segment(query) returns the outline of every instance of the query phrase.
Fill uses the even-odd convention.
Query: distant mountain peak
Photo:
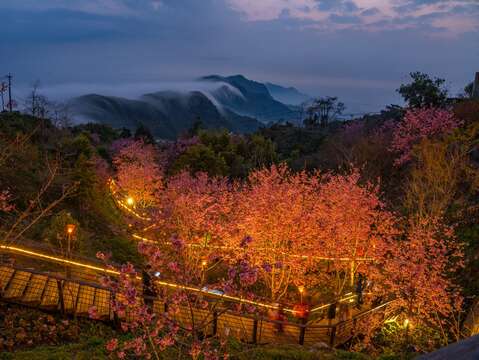
[[[213,75],[205,76],[199,79],[202,80],[217,82],[222,82],[227,83],[237,88],[244,96],[247,93],[253,93],[271,97],[271,95],[268,90],[264,84],[247,78],[244,75],[238,74],[234,75],[228,76]]]
[[[308,95],[301,92],[294,87],[290,86],[291,87],[283,87],[283,86],[267,82],[265,85],[273,98],[285,104],[292,105],[299,105],[302,103],[311,99],[311,96]]]
[[[217,129],[224,128],[239,133],[246,133],[254,131],[262,125],[255,119],[238,115],[232,112],[220,112],[218,107],[202,92],[196,91],[171,91],[165,90],[142,95],[139,99],[135,100],[117,97],[88,94],[70,100],[70,106],[77,120],[81,122],[98,122],[107,124],[117,128],[125,127],[135,131],[139,124],[145,124],[155,137],[173,139],[190,128],[199,117],[204,127]]]
[[[249,92],[250,93],[260,94],[264,96],[268,96],[277,101],[287,105],[297,106],[304,102],[309,100],[312,98],[310,95],[303,93],[293,86],[284,86],[269,82],[262,83],[249,79],[242,74],[238,74],[226,76],[215,74],[202,77],[198,80],[217,82],[223,82],[235,87],[244,95]]]
[[[217,101],[224,108],[242,115],[255,117],[264,122],[288,121],[297,118],[297,112],[281,102],[272,95],[266,85],[258,81],[251,80],[240,74],[228,76],[211,75],[200,78],[203,81],[209,81],[228,84],[232,88],[228,88],[221,86],[217,89],[213,90],[211,93]],[[242,95],[236,94],[236,90]]]
[[[225,128],[237,132],[253,132],[264,124],[273,122],[294,121],[298,119],[299,114],[296,107],[286,105],[280,100],[282,95],[287,95],[285,99],[290,100],[293,95],[298,97],[307,96],[291,87],[287,88],[272,84],[265,84],[249,79],[241,74],[226,76],[214,74],[202,77],[197,81],[210,81],[214,86],[208,86],[208,90],[201,91],[191,90],[180,91],[176,90],[164,90],[145,94],[137,99],[132,99],[94,94],[90,94],[78,97],[70,101],[71,108],[78,121],[92,121],[106,123],[115,127],[126,127],[133,130],[141,123],[148,127],[155,137],[162,138],[173,138],[190,128],[199,117],[206,128]]]

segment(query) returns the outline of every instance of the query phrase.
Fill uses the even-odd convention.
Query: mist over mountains
[[[290,121],[296,121],[298,117],[297,105],[305,100],[310,99],[308,95],[303,94],[294,88],[289,88],[269,83],[265,84],[248,79],[241,75],[224,77],[217,75],[211,75],[200,78],[198,82],[207,83],[203,90],[184,91],[176,90],[165,90],[143,94],[138,99],[97,94],[88,94],[73,98],[69,102],[69,107],[75,122],[96,122],[106,124],[116,128],[126,128],[134,130],[141,124],[149,128],[153,135],[158,138],[174,139],[192,127],[199,120],[203,128],[223,128],[238,133],[246,133],[253,132],[265,124],[273,122]]]
[[[267,82],[265,85],[272,97],[276,100],[285,104],[296,106],[298,106],[307,101],[311,100],[311,96],[310,96],[299,91],[293,87],[285,87]]]

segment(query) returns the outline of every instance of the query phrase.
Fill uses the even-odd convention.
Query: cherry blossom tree
[[[354,286],[355,276],[358,272],[371,278],[375,276],[374,262],[384,248],[396,234],[394,216],[386,209],[385,205],[380,199],[378,186],[368,183],[360,185],[360,172],[354,169],[351,173],[344,175],[324,175],[319,194],[319,199],[315,212],[317,224],[314,241],[310,243],[307,253],[315,253],[328,258],[328,272],[333,274],[334,278],[325,280],[332,283],[331,287],[335,297],[341,295],[346,287],[350,289]],[[329,286],[323,282],[322,286]],[[317,281],[322,278],[318,276]]]
[[[215,317],[228,310],[241,311],[255,311],[252,307],[245,308],[242,303],[229,304],[225,302],[219,294],[235,295],[252,299],[251,287],[256,283],[256,269],[250,266],[246,257],[228,266],[225,277],[219,279],[214,282],[207,282],[206,274],[208,265],[201,267],[184,254],[190,250],[182,240],[175,237],[172,241],[172,252],[163,252],[155,245],[140,243],[138,249],[145,258],[148,270],[141,273],[144,281],[140,281],[140,273],[130,264],[122,265],[118,278],[103,278],[103,284],[111,289],[115,295],[111,303],[113,310],[121,320],[121,329],[130,335],[127,340],[122,341],[117,338],[110,339],[105,348],[115,357],[121,359],[132,357],[162,359],[165,353],[191,356],[194,360],[202,358],[211,360],[218,359],[227,359],[226,342],[228,334],[216,334],[212,337],[207,337]],[[168,288],[156,282],[160,273],[161,279],[173,277],[178,286]],[[149,304],[145,300],[145,290],[158,298]],[[89,316],[96,317],[96,309],[91,307]],[[149,289],[145,288],[145,277],[150,278]],[[98,257],[105,260],[105,255],[99,252]],[[197,291],[193,291],[191,286],[196,286]],[[143,297],[140,291],[143,286]]]
[[[251,257],[252,262],[260,269],[260,277],[269,292],[268,297],[275,302],[279,301],[285,294],[290,286],[296,282],[299,286],[304,268],[304,260],[301,256],[303,245],[314,240],[314,229],[311,225],[313,221],[314,212],[315,192],[318,185],[318,178],[309,176],[304,172],[294,174],[285,165],[281,165],[253,172],[249,177],[249,183],[242,187],[236,195],[237,203],[235,210],[234,218],[229,230],[229,245],[239,249],[246,244],[245,250]]]
[[[229,184],[226,178],[211,178],[205,173],[198,173],[194,176],[185,171],[177,175],[170,177],[158,199],[158,203],[155,233],[157,239],[169,240],[171,236],[177,236],[185,240],[188,244],[207,245],[222,245],[226,227],[228,223],[233,206],[234,193],[233,185]]]
[[[162,171],[157,162],[157,153],[154,146],[149,144],[145,144],[142,140],[123,140],[113,144],[112,149],[114,153],[113,162],[115,167],[118,184],[135,202],[136,206],[147,208],[155,204],[157,198],[157,194],[160,190],[162,186]]]
[[[375,295],[383,300],[395,299],[395,308],[408,323],[433,327],[447,337],[447,323],[460,308],[461,298],[450,276],[461,263],[462,255],[461,246],[453,240],[451,230],[444,227],[439,220],[430,220],[423,224],[406,220],[389,211],[381,199],[379,187],[363,180],[359,171],[354,168],[346,174],[291,172],[285,164],[265,169],[254,171],[245,182],[231,182],[224,178],[212,178],[203,173],[194,175],[184,172],[170,178],[161,190],[156,192],[156,214],[153,229],[158,243],[149,245],[141,244],[140,251],[146,258],[150,269],[183,285],[219,289],[226,293],[237,293],[246,298],[254,298],[248,287],[255,283],[255,296],[265,296],[275,303],[287,301],[299,285],[312,289],[319,289],[333,301],[353,289],[358,275],[367,278]],[[187,337],[193,359],[201,353],[206,357],[219,344],[205,343],[190,333],[202,328],[199,324],[185,327],[170,319],[166,322],[148,312],[133,290],[134,275],[120,279],[118,285],[110,283],[120,293],[125,292],[126,303],[116,303],[119,312],[131,306],[139,320],[126,328],[137,334],[134,341],[121,348],[116,340],[108,345],[119,355],[133,351],[142,353],[154,345],[158,351]],[[210,303],[200,296],[188,294],[181,290],[168,297],[177,309],[182,307],[212,309]],[[246,285],[243,289],[234,284]],[[152,345],[150,338],[157,338]]]
[[[393,139],[390,150],[399,154],[399,158],[394,163],[399,166],[411,160],[412,147],[422,139],[450,133],[456,128],[462,125],[462,121],[456,118],[453,112],[448,110],[430,107],[432,108],[425,108],[411,109],[407,111],[402,121],[399,122],[393,133]]]
[[[394,235],[394,219],[379,199],[379,191],[377,187],[367,184],[361,187],[359,171],[355,170],[349,175],[326,175],[289,172],[286,165],[254,172],[250,175],[249,184],[243,187],[237,196],[238,200],[233,222],[230,229],[230,245],[238,249],[246,240],[247,244],[245,249],[250,255],[254,264],[260,269],[260,277],[268,290],[270,299],[277,302],[284,296],[292,285],[320,286],[329,289],[335,297],[340,296],[346,286],[352,285],[355,274],[360,270],[365,273],[368,269],[364,260],[372,261],[390,237]]]
[[[447,344],[453,329],[454,316],[461,310],[462,300],[459,289],[454,283],[453,275],[463,264],[463,257],[462,246],[455,237],[452,229],[444,225],[438,220],[431,219],[427,222],[413,223],[407,230],[404,239],[391,243],[379,261],[377,266],[383,268],[383,277],[377,285],[395,299],[394,306],[401,316],[402,323],[411,336],[406,341],[414,343],[414,336],[420,336],[420,332],[431,329],[439,333],[443,344]],[[433,346],[422,350],[431,350]]]

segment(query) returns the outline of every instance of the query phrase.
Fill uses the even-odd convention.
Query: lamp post
[[[305,287],[303,285],[299,285],[301,286],[298,286],[298,290],[300,294],[300,303],[303,304],[303,294],[305,291]]]
[[[67,258],[70,259],[71,255],[71,244],[72,238],[74,234],[76,229],[76,225],[74,224],[67,224],[65,228],[66,233],[67,237]],[[71,276],[70,275],[70,269],[67,265],[67,277]]]
[[[202,259],[201,262],[201,266],[202,274],[201,283],[203,284],[205,280],[205,276],[206,268],[208,263],[206,259]]]

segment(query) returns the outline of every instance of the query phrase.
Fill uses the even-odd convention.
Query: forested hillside
[[[110,304],[121,324],[91,325],[88,320],[48,318],[32,310],[29,320],[18,322],[4,314],[0,319],[0,351],[31,349],[32,358],[45,351],[37,346],[62,344],[81,353],[87,348],[99,355],[119,358],[172,356],[211,359],[222,357],[275,359],[410,358],[470,335],[472,330],[464,320],[479,296],[479,99],[453,98],[421,90],[415,78],[401,90],[407,106],[390,106],[380,113],[347,121],[321,121],[313,110],[301,127],[286,123],[261,128],[250,134],[235,134],[194,124],[176,140],[158,142],[144,125],[134,133],[102,124],[54,125],[50,119],[7,111],[0,113],[0,244],[56,250],[66,259],[76,255],[104,261],[119,274],[96,282],[120,295]],[[372,316],[358,320],[343,341],[330,336],[331,343],[305,344],[305,333],[298,330],[299,347],[256,347],[231,330],[218,331],[223,313],[270,321],[275,338],[287,343],[291,324],[328,326],[346,323],[371,309]],[[216,326],[200,321],[186,326],[178,316],[185,307],[192,313],[213,314]],[[4,254],[2,263],[31,269],[36,265]],[[148,296],[165,298],[161,317],[156,315]],[[98,326],[96,343],[89,342],[77,332],[94,333],[89,326]],[[155,288],[155,280],[176,284],[168,291]],[[70,278],[71,272],[58,267],[55,274]],[[36,327],[49,327],[50,335],[36,331]],[[94,306],[89,310],[91,321],[98,318]],[[349,352],[338,352],[328,347],[333,344]],[[313,309],[325,307],[321,317]],[[372,312],[386,305],[388,311]]]

